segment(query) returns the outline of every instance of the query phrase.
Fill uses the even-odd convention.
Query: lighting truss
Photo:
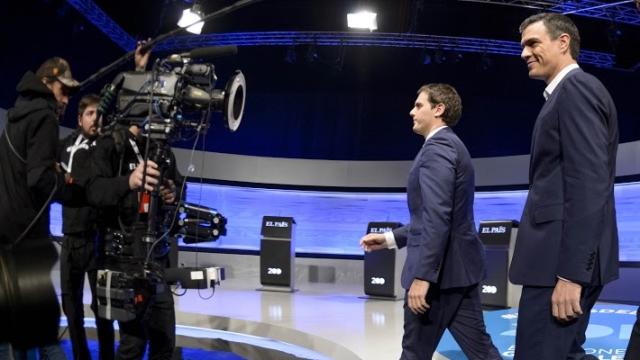
[[[137,42],[115,22],[101,9],[91,0],[68,0],[66,1],[88,20],[92,23],[120,47],[126,51],[134,50]]]
[[[246,32],[214,34],[177,36],[162,41],[154,47],[155,51],[169,52],[183,50],[188,50],[199,47],[222,45],[253,46],[292,46],[304,44],[322,46],[362,46],[385,47],[416,48],[475,53],[481,53],[514,56],[520,56],[521,48],[518,42],[512,41],[476,38],[396,33],[324,32],[285,32]],[[91,0],[66,0],[76,9],[111,39],[122,48],[128,51],[135,49],[135,40],[107,15]],[[579,62],[605,68],[612,68],[615,64],[614,54],[582,50]],[[551,1],[505,1],[506,2],[551,3]]]
[[[518,56],[522,53],[519,42],[512,41],[476,38],[412,34],[388,33],[325,32],[242,32],[240,33],[208,34],[196,36],[180,36],[168,39],[155,46],[154,50],[168,52],[186,50],[199,47],[225,45],[252,46],[280,46],[303,45],[330,46],[361,46],[415,48],[477,53]],[[599,67],[610,68],[614,66],[616,60],[612,54],[582,50],[579,61],[582,63],[591,64]]]
[[[460,0],[458,1],[503,5],[535,9],[566,14],[572,14],[601,19],[638,26],[640,25],[640,12],[636,7],[633,0],[626,0],[606,3],[608,2],[592,0],[575,0],[571,1],[563,0],[557,0],[537,1],[533,0],[529,1],[525,0]]]

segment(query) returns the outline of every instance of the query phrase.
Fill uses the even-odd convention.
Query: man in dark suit
[[[485,251],[476,232],[473,213],[474,189],[474,170],[466,147],[450,128],[458,122],[462,109],[460,97],[454,88],[445,84],[428,84],[419,89],[415,105],[410,114],[413,119],[413,131],[425,137],[425,143],[415,159],[408,178],[407,192],[410,220],[409,224],[386,234],[367,234],[359,242],[366,251],[407,246],[407,258],[403,269],[401,281],[404,288],[408,290],[406,298],[402,359],[431,359],[445,329],[449,329],[467,357],[474,360],[502,359],[486,331],[482,313],[478,284],[485,275]]]
[[[632,360],[640,358],[640,307],[637,311],[637,318],[632,330],[629,343],[625,354],[625,360]]]
[[[580,39],[577,28],[568,17],[558,14],[538,14],[527,19],[520,25],[522,52],[521,57],[527,62],[530,78],[543,80],[548,84],[544,92],[545,102],[533,128],[529,179],[530,187],[518,234],[510,275],[511,282],[523,285],[518,318],[515,359],[520,360],[589,359],[582,347],[591,309],[599,296],[603,285],[618,277],[618,241],[614,197],[615,166],[618,138],[616,109],[608,92],[599,80],[581,70],[576,62],[579,53]]]

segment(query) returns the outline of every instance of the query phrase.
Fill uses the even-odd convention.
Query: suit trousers
[[[629,343],[625,355],[625,360],[631,360],[640,359],[640,307],[637,311],[637,318],[632,330]]]
[[[402,342],[403,351],[401,356],[401,360],[431,359],[445,330],[448,329],[469,360],[501,360],[499,353],[493,344],[490,336],[486,331],[482,311],[478,284],[467,287],[440,290],[436,284],[431,284],[427,297],[427,302],[430,306],[426,313],[417,315],[409,309],[406,300],[404,306],[404,334]]]
[[[589,321],[590,313],[602,290],[602,286],[589,286],[583,287],[580,304],[583,314],[578,318],[565,323],[557,321],[552,315],[551,298],[555,287],[542,287],[524,286],[522,292],[518,313],[516,336],[516,347],[514,360],[537,360],[541,359],[550,360],[580,360],[586,355],[582,346],[586,340],[585,334]]]

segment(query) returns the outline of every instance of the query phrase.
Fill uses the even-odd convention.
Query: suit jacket
[[[407,256],[402,273],[401,284],[407,290],[415,278],[426,280],[443,288],[462,287],[479,283],[485,275],[485,251],[476,231],[473,212],[474,190],[474,171],[467,148],[449,127],[442,129],[426,141],[415,159],[408,178],[407,191],[408,204],[410,215],[410,223],[393,231],[398,247],[407,246]]]
[[[618,241],[614,197],[615,165],[618,141],[617,116],[615,106],[608,92],[599,80],[579,69],[570,71],[548,98],[539,114],[533,131],[529,177],[530,187],[517,238],[514,255],[510,271],[510,279],[514,283],[532,286],[554,286],[558,276],[587,285],[601,285],[618,278]]]

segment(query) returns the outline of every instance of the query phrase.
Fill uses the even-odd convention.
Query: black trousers
[[[402,343],[402,360],[431,359],[446,328],[449,330],[469,360],[498,360],[502,359],[486,330],[482,312],[479,289],[477,284],[469,287],[446,289],[442,290],[432,283],[427,296],[427,302],[431,308],[424,314],[416,315],[408,308],[406,299],[404,306],[404,333]]]
[[[120,342],[117,353],[117,359],[127,360],[130,359],[142,359],[148,342],[149,345],[149,360],[164,359],[168,360],[172,358],[175,347],[175,314],[173,296],[168,285],[165,284],[161,292],[151,297],[147,309],[140,317],[130,321],[125,322],[119,321],[120,335]]]
[[[632,330],[629,343],[625,355],[625,360],[633,360],[640,359],[640,307],[637,311],[637,318]]]
[[[516,347],[514,360],[554,360],[581,359],[586,355],[582,346],[586,339],[585,334],[589,321],[591,310],[598,298],[603,286],[583,287],[580,304],[584,315],[567,323],[557,321],[552,315],[551,298],[554,287],[540,287],[524,286],[522,292],[518,313],[518,318],[516,334]]]
[[[79,360],[91,360],[84,325],[84,311],[83,296],[85,275],[87,273],[92,296],[91,307],[95,317],[99,344],[99,359],[104,360],[112,360],[114,356],[114,334],[113,321],[98,317],[96,292],[97,268],[99,261],[95,239],[91,233],[84,234],[66,235],[63,240],[60,262],[62,298],[62,307],[67,318],[74,359]]]

